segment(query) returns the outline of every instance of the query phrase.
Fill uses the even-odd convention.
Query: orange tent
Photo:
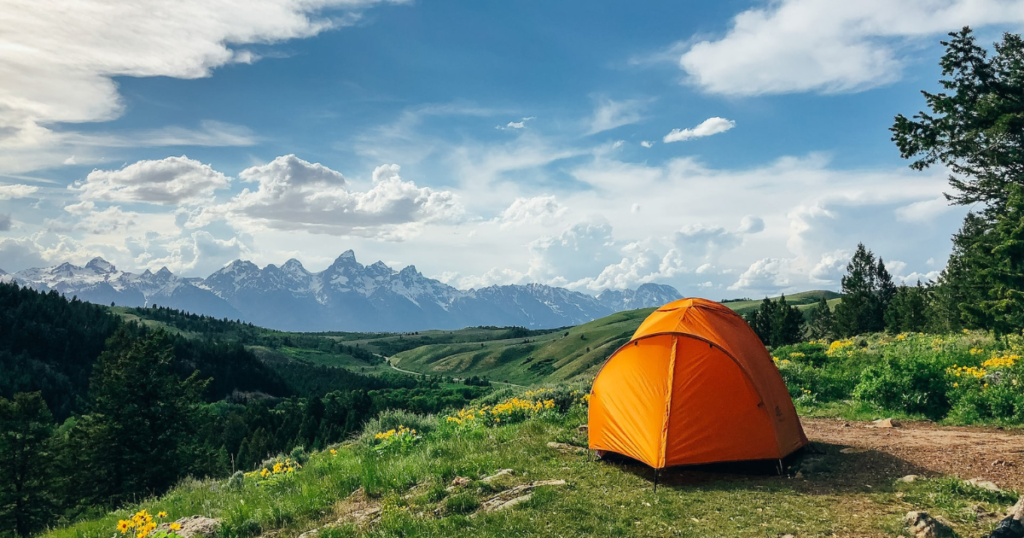
[[[744,460],[781,459],[808,443],[783,380],[764,345],[739,314],[718,303],[692,297],[667,304],[648,316],[629,341],[612,354],[597,375],[592,388],[589,412],[589,448],[623,454],[658,469],[670,466]]]

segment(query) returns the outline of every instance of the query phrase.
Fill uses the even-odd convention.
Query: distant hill
[[[125,273],[99,257],[80,267],[67,262],[53,267],[29,269],[12,274],[0,274],[0,281],[11,281],[42,291],[53,291],[97,304],[136,307],[158,305],[209,316],[251,322],[258,326],[289,331],[376,331],[405,332],[431,329],[450,330],[476,326],[522,326],[533,330],[580,324],[623,310],[660,305],[682,297],[674,287],[647,283],[634,290],[607,290],[596,297],[567,289],[537,284],[493,286],[463,291],[421,274],[413,265],[396,272],[381,261],[365,266],[356,261],[354,252],[349,250],[340,255],[330,267],[318,273],[308,271],[294,258],[279,266],[271,264],[261,268],[249,261],[237,260],[205,278],[180,278],[165,268],[140,274]]]
[[[429,344],[402,351],[391,356],[392,364],[402,369],[428,374],[461,377],[475,376],[525,385],[542,382],[555,382],[572,379],[581,375],[593,375],[613,352],[628,340],[654,307],[621,312],[580,325],[539,336],[483,341],[462,340],[458,342]],[[806,312],[824,295],[833,309],[840,296],[836,292],[816,290],[786,296],[787,301]],[[727,301],[726,305],[742,316],[758,307],[762,300]]]

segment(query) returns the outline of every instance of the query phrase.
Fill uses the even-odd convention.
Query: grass
[[[391,356],[392,363],[401,368],[427,374],[461,377],[480,376],[496,381],[506,381],[524,385],[545,382],[560,382],[593,375],[612,352],[627,341],[640,324],[655,309],[642,309],[622,312],[578,326],[534,337],[463,343],[426,345]]]
[[[979,518],[977,507],[999,513],[1016,498],[1014,493],[995,494],[953,479],[920,480],[909,484],[894,481],[899,477],[859,473],[856,460],[829,449],[827,470],[798,479],[777,476],[771,472],[739,473],[735,468],[667,470],[656,493],[651,486],[652,471],[644,466],[593,461],[585,454],[559,452],[545,446],[550,441],[585,443],[585,436],[576,427],[586,422],[586,410],[575,406],[563,414],[551,413],[516,424],[458,432],[432,417],[392,417],[373,424],[361,439],[337,448],[337,454],[317,453],[296,473],[264,480],[246,479],[242,488],[229,488],[226,480],[186,480],[165,495],[98,518],[47,532],[46,538],[110,538],[117,520],[142,507],[154,514],[165,509],[173,519],[197,514],[222,519],[221,538],[245,538],[262,534],[288,538],[335,520],[347,497],[360,487],[382,510],[378,523],[361,529],[346,524],[322,533],[322,537],[363,536],[387,537],[408,536],[619,536],[766,537],[790,533],[801,537],[841,535],[894,536],[904,531],[901,516],[913,508],[949,518],[962,536],[978,535],[993,528],[996,520]],[[380,455],[370,448],[373,431],[396,419],[417,420],[425,432],[421,441],[402,451]],[[497,491],[519,484],[546,479],[565,479],[567,486],[538,488],[530,500],[504,512],[479,513],[479,504]],[[487,484],[479,480],[501,469],[514,469],[514,474]],[[473,479],[469,486],[451,491],[446,487],[458,476]]]

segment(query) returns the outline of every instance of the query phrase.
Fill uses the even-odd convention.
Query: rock
[[[220,527],[220,520],[196,515],[191,517],[181,518],[175,522],[181,526],[180,530],[174,532],[183,538],[198,537],[205,537],[214,535]]]
[[[577,428],[578,433],[588,433],[589,428],[588,425],[582,425]]]
[[[912,483],[919,479],[918,475],[916,475],[910,474],[912,475],[907,475],[897,480],[900,482],[908,483]]]
[[[873,421],[871,427],[880,428],[897,428],[901,426],[899,422],[890,418],[880,419]]]
[[[779,538],[796,538],[795,535],[791,534],[786,534],[784,535],[783,535]]]
[[[516,486],[491,497],[481,503],[481,511],[486,513],[510,508],[531,498],[533,489],[544,486],[561,486],[566,484],[565,480],[557,479],[547,480],[535,481],[528,484]]]
[[[564,443],[552,442],[548,442],[546,447],[566,452],[585,452],[588,450],[584,448]]]
[[[352,523],[359,527],[364,527],[375,521],[379,517],[381,510],[378,502],[372,501],[367,497],[364,488],[360,487],[345,499],[339,502],[335,507],[335,513],[339,518],[329,526],[340,526],[345,524]]]
[[[841,453],[846,454],[850,454],[863,453],[869,450],[868,448],[860,447],[851,447],[840,450]]]
[[[452,487],[462,487],[467,486],[471,484],[472,480],[466,477],[456,477],[451,484]]]
[[[482,479],[481,478],[481,482],[488,483],[492,482],[494,480],[503,476],[509,476],[514,474],[514,471],[511,469],[502,469],[497,471],[494,475],[488,476]]]
[[[321,530],[318,527],[317,529],[313,529],[300,534],[298,538],[316,538]]]
[[[966,481],[970,484],[980,488],[995,492],[999,492],[1002,490],[996,485],[990,481],[984,480],[980,478],[975,478]]]
[[[1024,496],[1022,496],[1015,505],[1009,508],[1007,512],[1007,517],[1003,519],[993,531],[985,538],[1024,538]]]
[[[915,538],[946,538],[955,536],[950,523],[940,516],[934,517],[922,511],[912,511],[907,513],[904,519],[914,537]]]

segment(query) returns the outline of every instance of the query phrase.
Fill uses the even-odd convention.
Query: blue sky
[[[364,264],[381,259],[397,269],[408,264],[460,288],[538,281],[590,292],[654,282],[672,284],[685,294],[718,298],[838,287],[838,275],[859,240],[885,258],[899,277],[933,279],[948,257],[949,239],[967,210],[944,205],[944,171],[910,172],[888,137],[893,117],[922,109],[921,89],[935,90],[943,34],[970,23],[985,45],[1024,26],[1024,2],[1003,0],[874,0],[841,7],[827,0],[688,2],[416,2],[255,0],[245,4],[187,1],[167,13],[159,2],[113,7],[81,0],[60,12],[24,5],[0,30],[0,232],[0,267],[6,271],[102,256],[129,272],[166,267],[185,276],[205,276],[236,257],[277,265],[294,256],[315,271],[351,247]]]

